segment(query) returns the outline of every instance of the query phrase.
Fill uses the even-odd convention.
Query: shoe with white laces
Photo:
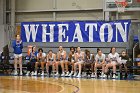
[[[35,75],[34,74],[34,72],[31,72],[31,76]]]
[[[23,74],[21,70],[20,75],[21,77]]]
[[[77,75],[76,71],[73,76],[76,77]]]
[[[104,75],[102,72],[100,78],[103,78],[103,74]]]
[[[92,72],[91,78],[95,78],[95,76]]]
[[[73,71],[70,71],[72,72],[68,75],[69,77],[73,75]]]
[[[104,74],[103,72],[102,72],[100,77],[103,78]]]
[[[86,71],[85,73],[84,71],[83,77],[86,77],[87,75]]]
[[[61,76],[65,76],[65,72],[63,72]]]
[[[41,76],[44,76],[44,71],[42,71]]]
[[[101,77],[106,78],[108,76],[105,74]]]
[[[58,71],[55,75],[56,76],[60,75],[59,74]]]
[[[69,72],[67,72],[65,76],[68,76],[69,74]]]
[[[16,77],[18,75],[17,71],[15,71],[14,74]]]
[[[115,79],[116,77],[116,75],[114,73],[112,78]]]
[[[37,71],[35,71],[34,76],[37,76]]]
[[[97,78],[97,73],[95,73],[95,78]]]
[[[77,76],[77,78],[81,78],[81,74],[79,73]]]
[[[26,76],[29,76],[30,72],[31,71],[27,71]]]

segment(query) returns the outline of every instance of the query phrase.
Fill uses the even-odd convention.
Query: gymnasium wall
[[[15,20],[18,33],[20,32],[20,22],[24,22],[38,21],[56,21],[75,20],[102,20],[104,19],[103,6],[103,1],[105,0],[16,0],[15,7],[16,10],[15,15]],[[140,15],[139,17],[140,12],[127,12],[123,14],[119,14],[119,19],[140,19]],[[110,47],[114,45],[114,43],[101,43],[103,44],[97,43],[93,43],[89,46],[97,47],[95,46],[105,46]],[[116,20],[116,12],[111,12],[110,15],[111,20]],[[135,24],[134,22],[134,34],[137,34],[137,23]],[[129,45],[125,43],[123,47],[124,50]],[[77,46],[80,44],[75,43],[73,45]],[[82,43],[83,46],[87,45],[87,43]],[[68,44],[63,44],[66,46],[71,46]],[[118,45],[118,44],[121,46],[121,43],[115,43]],[[108,51],[108,49],[106,49],[102,51]],[[50,43],[47,46],[53,45]],[[2,19],[3,19],[1,16],[0,14],[0,19]],[[0,2],[1,4],[1,1],[5,1],[4,0],[0,0]],[[118,51],[122,50],[122,48],[120,48],[120,50]],[[9,11],[11,10],[7,8],[8,10]],[[6,12],[9,13],[10,16],[10,12]],[[0,24],[2,21],[0,20]],[[10,21],[10,20],[11,19],[7,20]],[[39,45],[41,44],[36,44]],[[57,44],[56,47],[58,46]],[[45,44],[44,46],[46,46]],[[91,47],[90,49],[92,49]],[[7,1],[9,0],[6,0]],[[10,0],[11,1],[13,0]],[[55,2],[57,3],[54,3]],[[96,51],[96,48],[95,49]]]
[[[28,21],[57,21],[74,20],[103,20],[104,13],[103,12],[103,0],[38,0],[16,0],[16,23],[17,23]],[[90,44],[85,43],[79,44],[81,43],[72,43],[74,44],[63,43],[62,45],[67,48],[66,49],[68,52],[69,50],[68,46],[81,46],[83,51],[85,49],[84,47],[88,48],[90,50],[95,52],[98,46],[99,47],[104,47],[102,49],[104,53],[108,53],[110,49],[110,47],[118,45],[118,52],[121,52],[122,49],[127,49],[125,48],[129,45],[126,43],[116,43],[116,45],[113,43],[88,43]],[[51,48],[44,48],[46,47],[53,46],[54,53],[55,52],[56,52],[59,45],[55,43],[54,45],[51,43],[46,43],[48,44],[43,43],[41,47],[42,47],[47,50]],[[129,18],[133,17],[133,13],[130,13],[126,15],[120,15],[120,18],[123,19],[131,19]],[[112,13],[110,18],[115,20],[116,13]],[[27,50],[26,45],[30,44],[26,42],[24,50],[25,51]],[[39,46],[42,44],[38,43],[32,43],[35,45]],[[124,45],[123,46],[123,47],[120,46]],[[91,46],[86,46],[89,45]],[[18,25],[20,24],[16,24]],[[54,14],[55,12],[55,15]],[[54,18],[55,17],[55,20]]]
[[[95,8],[102,9],[102,0],[56,0],[56,8],[59,9],[76,9],[75,5],[74,7],[74,3],[75,3],[80,6],[84,9],[89,8]],[[53,9],[53,4],[54,0],[16,0],[16,9],[19,10],[44,10]]]
[[[39,0],[39,3],[38,0],[16,0],[16,11],[19,11],[16,14],[16,22],[18,23],[24,21],[54,21],[53,18],[53,14],[55,11],[56,15],[56,21],[62,20],[60,21],[67,20],[101,20],[103,19],[102,6],[103,8],[102,0],[56,0],[56,3],[55,5],[54,2],[55,0]],[[28,12],[25,12],[26,11]],[[39,12],[40,11],[42,12]]]
[[[57,21],[74,20],[103,20],[104,13],[103,12],[103,0],[41,0],[16,0],[16,16],[15,21],[16,19],[17,26],[20,25],[20,22],[23,22],[28,21],[26,22],[35,21]],[[135,11],[127,12],[119,14],[119,19],[140,19],[140,12],[137,11],[133,12]],[[111,12],[110,15],[111,20],[116,20],[116,12]],[[136,28],[134,29],[137,29],[137,23],[136,25],[134,24]],[[138,35],[136,30],[134,34]],[[53,15],[55,12],[55,20]],[[54,1],[55,1],[55,5],[54,2]]]
[[[19,23],[23,21],[54,21],[53,16],[54,11],[56,14],[56,21],[65,20],[103,20],[103,1],[105,0],[38,0],[16,0],[16,22]],[[139,17],[140,12],[131,12],[133,11],[119,14],[119,19],[140,19],[140,15]],[[112,12],[111,14],[110,12],[110,17],[112,20],[116,20],[116,12]],[[55,5],[54,3],[55,1]]]

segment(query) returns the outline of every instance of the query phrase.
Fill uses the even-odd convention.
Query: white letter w
[[[25,31],[27,42],[29,42],[31,34],[32,34],[32,39],[34,43],[36,39],[36,35],[38,30],[39,24],[29,24],[27,25],[23,25],[25,29]],[[30,28],[29,29],[29,27],[30,27]]]

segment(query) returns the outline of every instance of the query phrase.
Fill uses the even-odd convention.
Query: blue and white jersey
[[[37,52],[31,52],[30,54],[30,58],[31,62],[37,62]]]
[[[12,42],[12,46],[14,50],[14,52],[13,50],[14,54],[21,54],[22,53],[23,45],[22,41],[13,40],[15,41]]]
[[[30,55],[31,60],[32,59],[36,58],[38,53],[36,52],[31,52]]]

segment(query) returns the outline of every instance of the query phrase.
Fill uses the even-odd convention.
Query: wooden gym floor
[[[55,78],[39,77],[35,77],[17,76],[0,76],[0,93],[140,93],[140,81],[136,81],[132,80],[128,81],[129,80],[114,80],[96,79],[88,79],[70,78]]]

